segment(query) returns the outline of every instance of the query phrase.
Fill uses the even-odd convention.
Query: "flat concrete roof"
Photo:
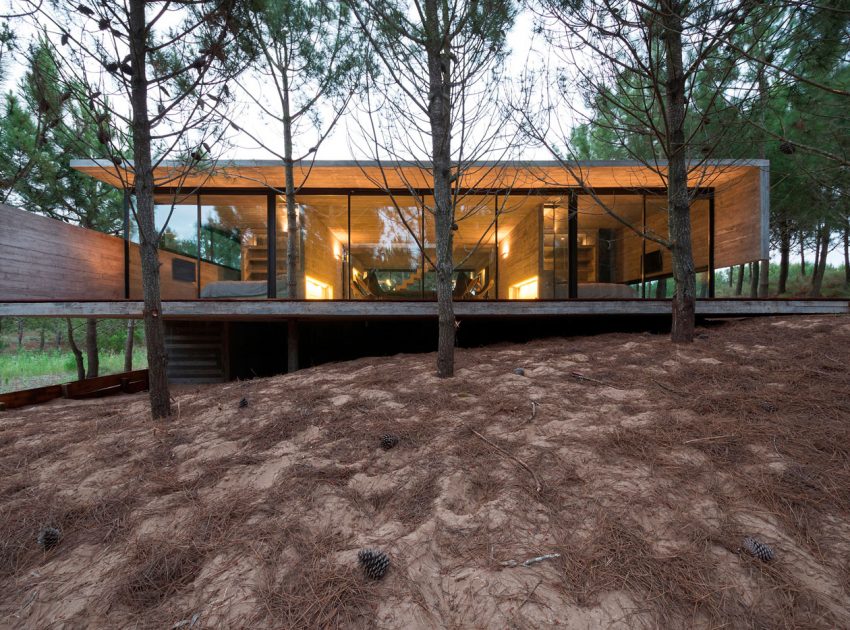
[[[550,161],[534,161],[476,162],[468,166],[460,183],[461,188],[486,189],[577,187],[600,188],[666,188],[667,161],[659,161],[650,167],[638,161],[614,161],[610,160],[563,162]],[[413,162],[339,161],[317,161],[295,165],[296,187],[332,190],[430,188],[429,172],[424,164]],[[284,188],[284,163],[279,160],[220,160],[196,168],[176,161],[162,161],[155,171],[155,185],[161,187],[198,188]],[[769,160],[718,159],[691,163],[688,184],[693,187],[717,187],[753,170],[769,170]],[[133,184],[132,162],[117,166],[110,160],[75,159],[71,161],[72,168],[119,188]]]

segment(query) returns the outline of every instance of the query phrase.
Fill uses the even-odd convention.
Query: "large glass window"
[[[634,297],[663,298],[669,297],[672,290],[672,255],[669,249],[649,238],[643,239],[635,229],[639,231],[645,226],[648,237],[668,238],[668,205],[666,196],[634,194],[597,196],[579,195],[578,232],[579,250],[578,263],[579,297],[620,298]],[[708,270],[708,200],[695,200],[691,207],[692,241],[695,266],[698,273]],[[698,274],[698,295],[707,295],[706,274]]]
[[[268,292],[267,196],[263,195],[225,195],[203,194],[199,198],[201,219],[200,228],[201,290],[201,298],[266,298]]]
[[[567,296],[567,237],[566,206],[559,197],[514,194],[500,198],[498,212],[498,254],[499,258],[498,295],[499,299],[534,299]]]
[[[154,198],[154,212],[156,229],[160,235],[160,286],[162,299],[193,299],[198,297],[198,268],[197,205],[196,195],[183,195],[157,194]],[[139,230],[135,219],[131,219],[130,274],[130,299],[142,299],[142,281],[140,251],[138,246],[139,238]]]
[[[268,232],[268,194],[209,194],[155,195],[155,223],[160,234],[162,299],[225,298],[261,299],[269,294],[269,240],[276,242],[275,295],[280,298],[392,300],[436,299],[436,234],[432,197],[365,195],[298,195],[294,239],[290,237],[284,197],[275,196],[275,234]],[[464,196],[458,200],[453,237],[453,299],[568,299],[572,274],[577,281],[578,298],[606,299],[669,297],[672,287],[672,261],[669,249],[638,234],[642,230],[666,240],[668,220],[666,197],[631,193],[597,196],[581,192],[577,195],[576,250],[570,257],[569,192],[562,195],[510,194]],[[709,296],[709,200],[694,200],[691,213],[694,261],[698,277],[698,297]],[[137,225],[131,221],[130,298],[141,298],[141,272]],[[295,290],[290,292],[287,270],[290,242],[294,242]],[[577,263],[571,275],[571,259]]]
[[[421,299],[427,292],[421,246],[423,229],[421,204],[413,197],[397,196],[394,200],[387,196],[351,196],[350,294],[352,299]]]
[[[494,196],[466,195],[457,199],[455,213],[455,227],[452,240],[452,257],[454,268],[452,283],[453,300],[494,299],[496,295],[496,200]],[[428,257],[425,279],[425,298],[436,299],[436,272],[431,263],[436,263],[436,225],[433,210],[433,197],[425,199],[428,205],[424,215],[425,223],[425,246]]]
[[[301,297],[308,299],[342,299],[348,297],[348,236],[347,195],[304,195],[297,198],[300,229],[298,257],[304,261],[300,267],[299,284],[302,288]],[[285,230],[279,230],[279,255],[285,258],[287,250]],[[285,200],[279,198],[278,205],[282,226],[286,227],[286,211]]]

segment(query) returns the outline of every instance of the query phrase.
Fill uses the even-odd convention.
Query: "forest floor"
[[[144,394],[91,401],[66,401],[0,414],[0,626],[35,628],[306,628],[339,627],[424,628],[719,628],[850,627],[850,317],[811,316],[741,320],[704,326],[691,346],[675,346],[658,334],[614,334],[457,350],[457,377],[437,380],[433,355],[402,355],[331,364],[269,379],[183,389],[175,393],[175,418],[165,424],[149,421]],[[357,567],[357,551],[367,547],[386,551],[392,564],[383,581],[369,581]],[[744,536],[753,536],[773,547],[776,559],[765,563],[740,551]],[[60,544],[44,553],[35,542],[45,524],[62,529]],[[399,446],[384,452],[378,442],[384,432],[401,436]],[[523,567],[523,561],[548,554],[560,554]]]

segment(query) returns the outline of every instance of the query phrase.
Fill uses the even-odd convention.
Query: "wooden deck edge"
[[[163,315],[165,319],[251,320],[296,318],[300,319],[383,318],[429,318],[437,316],[436,302],[287,301],[269,300],[235,301],[198,300],[163,302]],[[670,316],[670,302],[659,300],[610,300],[506,301],[455,302],[455,312],[458,317],[507,317],[628,315]],[[818,314],[850,314],[850,302],[846,299],[790,299],[786,300],[714,299],[697,301],[697,314],[703,316],[728,316]],[[135,301],[81,302],[39,301],[0,303],[0,317],[59,317],[142,318],[142,303]]]

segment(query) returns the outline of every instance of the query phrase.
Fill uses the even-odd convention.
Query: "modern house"
[[[163,234],[160,251],[163,310],[171,344],[170,367],[174,379],[217,379],[242,374],[236,350],[283,337],[269,322],[356,320],[432,319],[435,314],[435,231],[427,173],[412,165],[320,161],[297,169],[297,294],[289,297],[287,276],[288,232],[282,163],[275,161],[236,161],[211,170],[185,171],[178,164],[164,165],[157,171],[156,221]],[[567,169],[554,161],[476,165],[457,184],[458,205],[453,251],[456,268],[453,288],[458,318],[670,313],[663,300],[672,292],[670,251],[656,241],[667,238],[665,169],[624,162],[580,162]],[[141,312],[141,271],[131,194],[126,194],[124,233],[109,236],[10,208],[0,208],[0,315],[138,317]],[[703,314],[761,312],[753,302],[714,301],[714,270],[768,258],[769,166],[766,161],[714,161],[692,170],[692,241]],[[120,188],[132,178],[109,161],[78,160],[71,165],[79,171]]]

